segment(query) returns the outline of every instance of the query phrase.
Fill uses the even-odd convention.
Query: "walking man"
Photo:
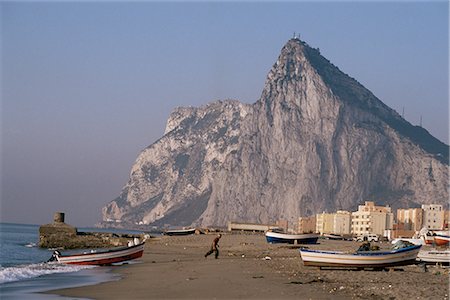
[[[205,258],[214,252],[215,252],[215,257],[217,260],[219,253],[218,247],[219,247],[218,243],[221,237],[221,234],[218,234],[216,238],[213,241],[212,246],[211,244],[211,249],[205,254]]]

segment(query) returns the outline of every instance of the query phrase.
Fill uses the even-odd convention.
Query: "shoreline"
[[[197,235],[172,237],[164,236],[147,241],[144,254],[139,263],[132,263],[113,269],[112,273],[119,277],[119,281],[110,281],[88,286],[52,290],[44,293],[62,296],[95,299],[135,299],[150,298],[161,299],[165,298],[180,299],[234,299],[238,298],[253,299],[376,299],[384,298],[401,299],[411,298],[418,299],[449,299],[449,269],[429,265],[427,273],[417,265],[393,268],[388,271],[321,270],[317,267],[304,267],[298,250],[299,246],[266,243],[264,234],[228,234],[224,233],[220,242],[220,254],[217,260],[212,256],[204,257],[215,235]],[[312,249],[335,250],[355,250],[360,244],[352,241],[337,241],[320,239],[319,244],[305,245]],[[381,247],[386,248],[390,245],[382,242]]]
[[[88,299],[84,297],[72,297],[68,298],[64,296],[56,294],[49,294],[46,292],[50,289],[59,288],[57,289],[84,287],[98,284],[104,282],[112,282],[120,279],[120,274],[114,274],[112,268],[109,267],[105,268],[97,268],[87,269],[71,272],[48,274],[23,280],[7,282],[2,284],[0,290],[0,299],[19,299],[42,300],[53,299],[57,300],[72,299],[83,300],[81,299]]]

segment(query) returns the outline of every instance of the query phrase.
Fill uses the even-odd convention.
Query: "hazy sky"
[[[406,119],[416,125],[423,115],[423,126],[435,136],[448,144],[448,45],[449,4],[444,0],[431,2],[283,2],[234,2],[230,3],[188,2],[91,2],[71,3],[57,2],[37,3],[1,2],[1,176],[1,221],[36,224],[51,223],[54,211],[66,211],[66,222],[78,226],[91,226],[101,219],[101,208],[118,195],[126,182],[132,165],[140,151],[162,136],[169,112],[177,106],[198,106],[214,100],[230,98],[253,104],[259,97],[267,74],[287,40],[296,32],[311,46],[320,48],[321,53],[344,72],[358,80],[385,103],[401,113],[404,106]]]

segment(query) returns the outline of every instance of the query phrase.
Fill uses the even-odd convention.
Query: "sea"
[[[31,299],[35,300],[54,299],[69,299],[61,296],[43,293],[43,292],[56,289],[90,285],[108,281],[120,279],[110,271],[117,266],[106,267],[86,266],[66,265],[55,262],[47,262],[53,253],[52,249],[45,249],[38,247],[39,235],[39,225],[33,225],[0,223],[0,299]],[[94,228],[78,228],[78,231],[88,232],[97,231],[95,232],[104,231],[120,233],[137,233],[129,231],[105,230]],[[70,299],[77,299],[72,297]]]

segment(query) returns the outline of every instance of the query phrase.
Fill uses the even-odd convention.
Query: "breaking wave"
[[[38,277],[44,275],[58,273],[63,273],[74,272],[79,271],[83,269],[93,268],[93,266],[82,266],[68,265],[52,262],[48,263],[38,263],[34,264],[20,265],[12,267],[0,267],[0,284],[27,279]]]

